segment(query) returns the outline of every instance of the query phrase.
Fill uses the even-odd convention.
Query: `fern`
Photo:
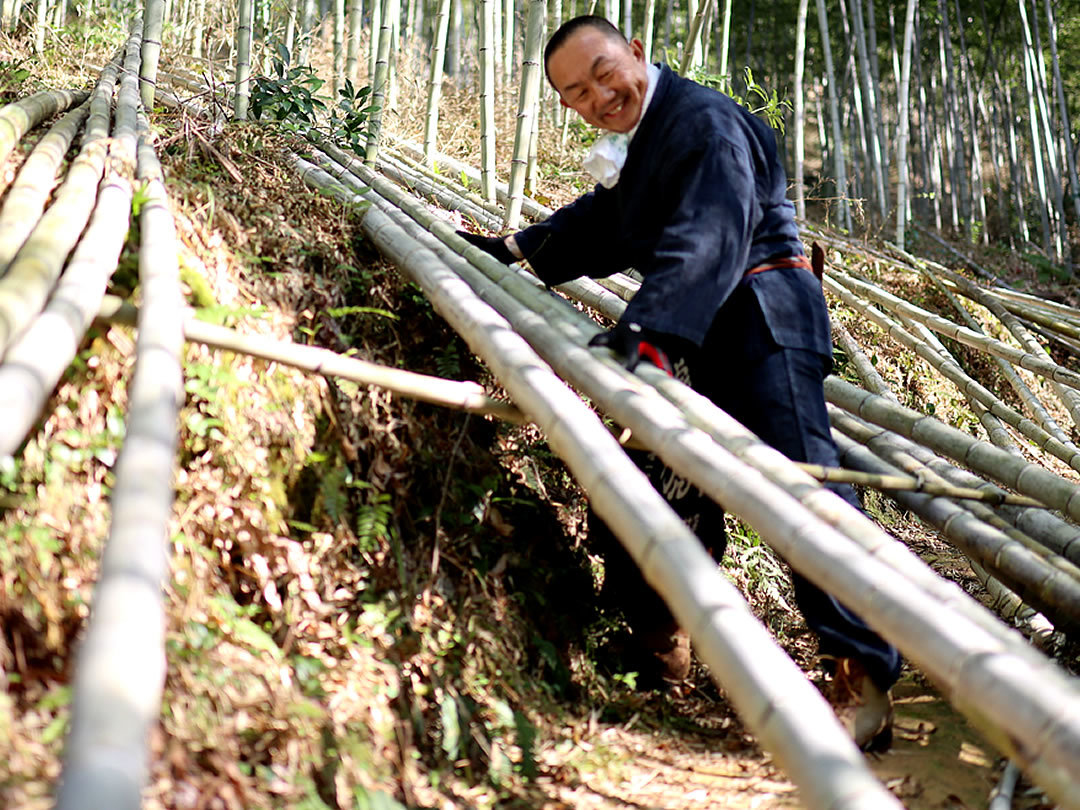
[[[371,551],[377,548],[380,540],[387,537],[390,517],[392,513],[392,507],[390,503],[390,495],[385,493],[379,493],[374,496],[373,502],[363,507],[358,515],[356,528],[360,549],[364,551]]]

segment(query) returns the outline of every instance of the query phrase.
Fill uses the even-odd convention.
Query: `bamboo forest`
[[[1079,0],[204,0],[0,0],[0,805],[6,808],[225,810],[272,808],[391,810],[798,808],[943,810],[1080,808],[1080,102]],[[708,261],[738,264],[702,344],[677,317],[668,332],[706,347],[741,291],[809,284],[832,348],[823,397],[793,398],[782,421],[802,422],[815,400],[838,464],[795,462],[722,403],[757,389],[741,363],[753,340],[735,339],[702,361],[720,394],[689,378],[638,317],[653,300],[677,313],[710,307],[713,280],[676,300],[657,296],[681,258],[722,243]],[[701,136],[700,119],[719,110],[758,140],[744,196],[776,192],[789,202],[720,201],[784,220],[803,251],[734,257],[760,225],[714,218],[668,168],[744,152],[727,130]],[[871,687],[889,709],[870,746],[853,734],[835,697],[846,666],[806,609],[807,588],[827,596],[900,662],[890,687],[869,684],[853,704],[865,712]],[[679,675],[649,678],[656,654],[624,567],[657,599],[685,658]],[[794,357],[777,329],[809,324],[810,309],[792,310],[777,327],[761,303],[777,352]],[[691,491],[723,523],[710,529],[675,507]],[[579,216],[589,243],[569,252],[557,238]],[[630,88],[598,114],[588,88],[621,86]],[[597,176],[592,161],[621,147],[613,179]],[[699,109],[666,105],[674,86],[702,101]],[[604,205],[638,227],[602,228]],[[596,61],[570,59],[595,33]],[[649,171],[655,200],[631,183]],[[560,259],[530,248],[538,232]],[[691,222],[689,241],[665,241]]]

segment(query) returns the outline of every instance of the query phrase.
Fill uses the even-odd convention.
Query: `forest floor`
[[[504,425],[401,399],[378,389],[314,377],[249,357],[188,345],[168,585],[168,672],[145,807],[183,810],[270,807],[784,808],[801,806],[796,789],[742,726],[723,693],[699,663],[683,688],[665,693],[640,690],[619,656],[627,634],[615,606],[599,602],[602,560],[591,547],[582,495],[535,428]],[[189,300],[202,318],[247,331],[318,345],[411,370],[499,385],[418,291],[379,256],[359,233],[359,211],[310,192],[283,164],[291,137],[259,124],[216,125],[181,111],[156,110],[152,119],[174,209]],[[19,457],[0,469],[0,664],[8,688],[0,693],[0,805],[11,808],[47,808],[60,768],[76,646],[86,619],[107,522],[113,462],[123,437],[126,383],[133,363],[131,330],[113,325],[93,330]],[[896,741],[891,752],[867,758],[871,767],[911,810],[982,807],[1002,768],[1001,760],[916,670],[906,669],[897,689]],[[796,611],[785,566],[747,528],[730,518],[730,546],[723,567],[793,659],[820,683],[814,642]],[[19,94],[46,87],[88,86],[86,69],[119,43],[97,30],[62,29],[43,60],[30,60],[24,41],[0,39],[0,65],[35,65]],[[961,555],[893,503],[867,492],[867,510],[936,569],[974,593],[979,587]],[[559,205],[585,186],[574,165],[585,132],[572,126],[567,147],[546,118],[541,130],[541,195]],[[449,86],[440,123],[440,142],[448,153],[474,163],[479,139],[470,92]],[[881,368],[910,395],[956,409],[934,376],[881,345]],[[424,83],[405,65],[393,127],[413,138],[420,130]],[[113,292],[130,295],[138,283],[130,245],[113,282]],[[1015,807],[1049,808],[1040,791],[1023,786]],[[501,133],[511,133],[514,103],[508,90],[501,95]],[[26,152],[18,150],[2,168],[6,186]],[[985,249],[979,260],[997,265],[1003,254]]]

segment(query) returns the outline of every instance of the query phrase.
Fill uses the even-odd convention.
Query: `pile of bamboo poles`
[[[748,522],[799,571],[840,598],[914,661],[1001,751],[1014,759],[1065,806],[1076,806],[1080,697],[1077,684],[956,587],[939,578],[908,550],[701,397],[660,372],[632,375],[582,347],[598,328],[574,308],[546,294],[536,280],[463,243],[449,226],[399,187],[328,143],[320,143],[312,164],[296,158],[296,165],[307,181],[343,198],[371,202],[364,224],[381,210],[424,248],[397,236],[384,245],[375,236],[384,226],[371,223],[372,239],[415,280],[422,271],[408,267],[414,255],[430,249],[440,261],[430,273],[454,279],[458,292],[445,301],[431,291],[436,305],[492,368],[519,405],[547,431],[553,447],[564,456],[598,509],[612,506],[601,477],[566,446],[567,425],[543,423],[531,393],[517,388],[520,370],[504,369],[505,360],[489,355],[482,332],[460,318],[455,296],[478,297],[491,305],[556,373],[632,432],[636,442],[659,454],[674,470]],[[992,525],[997,511],[1033,525],[1029,512],[1041,514],[1039,534],[1069,549],[1067,522],[1031,505],[962,507],[939,494],[917,494],[935,515],[949,505],[941,519],[960,546],[1068,628],[1080,616],[1075,565],[1013,526]],[[650,579],[689,629],[716,677],[730,690],[730,663],[708,656],[718,646],[691,606],[687,614],[685,594],[698,570],[672,567],[667,554],[640,547],[641,525],[622,517],[623,506],[607,517]],[[1035,465],[1016,470],[1006,484],[1030,495],[1035,501],[1077,514],[1076,486]],[[579,283],[569,292],[604,293],[609,313],[617,317],[624,299],[595,283]],[[1026,354],[1021,361],[1066,381],[1070,374]],[[796,782],[813,770],[783,759]],[[908,472],[926,481],[926,470],[893,465],[886,473]],[[733,697],[740,711],[761,698],[744,695]],[[627,295],[634,285],[622,279],[613,286]],[[987,482],[968,480],[959,485],[985,489]],[[770,745],[750,713],[746,721]],[[988,451],[980,444],[973,459],[982,460]],[[987,445],[1013,462],[1016,457]],[[400,166],[388,173],[401,179]],[[669,541],[654,539],[658,549]],[[922,439],[926,425],[915,430]]]

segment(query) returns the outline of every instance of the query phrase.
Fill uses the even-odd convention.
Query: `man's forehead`
[[[585,28],[571,36],[549,58],[549,71],[554,72],[571,71],[575,74],[590,72],[609,59],[617,59],[621,51],[629,50],[620,39],[609,36],[594,28]]]

